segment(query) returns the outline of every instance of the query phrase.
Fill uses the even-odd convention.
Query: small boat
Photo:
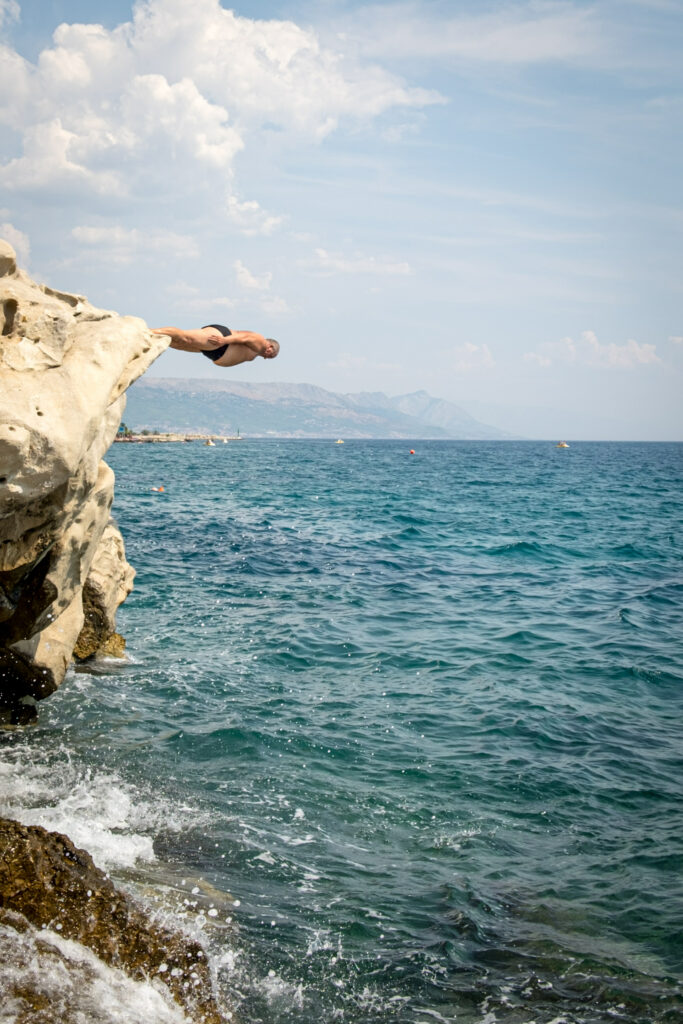
[[[339,439],[334,443],[339,444],[344,444],[344,441],[341,439]]]
[[[213,440],[209,439],[205,442],[206,447],[207,446],[215,446],[215,442]]]
[[[563,441],[557,443],[555,447],[558,448],[569,448],[570,446],[569,444]]]

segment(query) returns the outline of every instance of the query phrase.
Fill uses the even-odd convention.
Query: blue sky
[[[408,3],[252,2],[229,6],[216,0],[0,0],[0,226],[33,276],[155,325],[199,326],[210,321],[264,332],[283,344],[279,359],[221,372],[199,356],[167,352],[149,372],[159,376],[211,376],[228,371],[239,379],[307,382],[338,391],[428,392],[463,405],[480,418],[526,436],[683,440],[683,133],[683,3],[678,0],[534,0],[506,2],[416,0]]]

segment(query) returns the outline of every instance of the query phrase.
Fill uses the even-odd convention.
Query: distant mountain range
[[[142,378],[129,389],[125,420],[132,430],[148,430],[235,434],[254,437],[309,438],[317,437],[435,439],[511,439],[513,435],[478,421],[457,405],[431,396],[423,391],[391,398],[381,392],[339,394],[308,384],[271,383],[257,384],[199,379]]]

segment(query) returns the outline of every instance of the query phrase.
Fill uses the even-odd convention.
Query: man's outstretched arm
[[[237,343],[243,344],[260,356],[269,357],[272,350],[272,343],[262,335],[256,332],[246,331],[232,331],[229,338],[230,344]]]
[[[226,343],[226,339],[213,328],[186,330],[171,326],[153,329],[152,333],[169,336],[171,340],[170,347],[181,351],[194,352],[211,351]]]

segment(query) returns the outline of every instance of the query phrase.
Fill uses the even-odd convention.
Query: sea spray
[[[0,990],[3,996],[0,1011],[0,1024],[13,1024],[17,1021],[35,1019],[34,1014],[40,1011],[40,1020],[46,1024],[79,1024],[83,1021],[96,1021],[101,1024],[191,1024],[190,1020],[173,1000],[163,985],[153,981],[136,981],[122,971],[106,965],[83,945],[63,938],[58,932],[25,926],[19,931],[0,920]]]

